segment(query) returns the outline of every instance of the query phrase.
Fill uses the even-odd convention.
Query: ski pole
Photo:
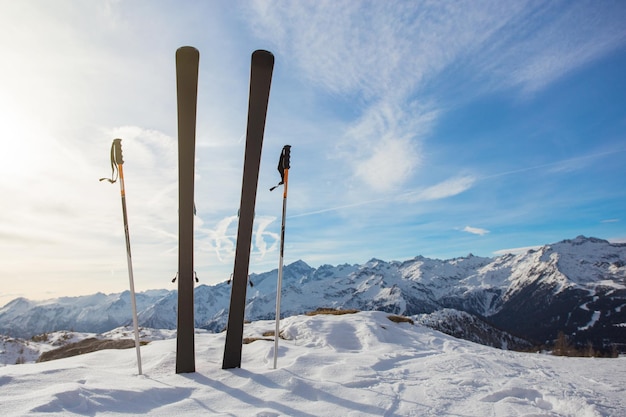
[[[277,369],[278,346],[280,319],[280,312],[281,296],[284,250],[285,224],[288,186],[288,174],[290,166],[290,145],[285,145],[282,150],[278,165],[278,169],[281,175],[282,181],[276,186],[271,188],[270,191],[282,184],[284,184],[283,196],[282,215],[281,227],[280,248],[278,275],[276,303],[276,309],[274,351],[273,369]]]
[[[102,178],[100,181],[107,179],[110,183],[115,183],[118,178],[113,178],[116,168],[119,175],[124,228],[125,235],[128,269],[130,286],[131,304],[132,310],[136,352],[137,358],[138,374],[142,375],[140,347],[136,301],[132,264],[128,223],[127,215],[123,169],[123,163],[121,143],[121,139],[114,139],[111,148],[112,179]]]

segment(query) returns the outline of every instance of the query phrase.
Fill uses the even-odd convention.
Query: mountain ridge
[[[508,254],[490,258],[471,255],[447,260],[430,259],[420,256],[404,261],[385,261],[374,258],[361,265],[323,265],[314,269],[301,260],[284,266],[281,317],[291,316],[324,307],[382,311],[410,316],[433,313],[445,309],[454,309],[470,314],[495,327],[538,344],[552,344],[560,331],[566,332],[572,342],[581,345],[591,344],[597,349],[607,349],[616,344],[621,351],[626,350],[626,337],[621,330],[626,322],[626,262],[626,244],[615,244],[601,239],[580,236],[514,255]],[[80,297],[65,297],[35,302],[20,297],[0,308],[0,333],[23,337],[56,330],[102,332],[130,323],[129,295],[127,291],[117,294],[98,294]],[[225,281],[211,286],[200,285],[195,288],[196,327],[218,332],[225,328],[231,289]],[[175,290],[151,290],[137,294],[140,326],[174,329],[176,325],[177,294]],[[262,273],[249,275],[253,285],[248,290],[246,306],[247,320],[274,319],[277,269]]]

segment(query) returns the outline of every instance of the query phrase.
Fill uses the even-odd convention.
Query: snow
[[[0,366],[0,416],[41,415],[45,414],[102,416],[147,414],[151,416],[194,415],[239,416],[439,416],[623,416],[626,408],[626,359],[573,358],[498,350],[451,337],[419,325],[391,322],[383,311],[342,315],[295,316],[282,320],[278,369],[273,369],[273,342],[259,340],[243,346],[242,369],[221,370],[225,334],[196,333],[196,373],[175,375],[175,339],[153,341],[141,349],[144,375],[137,375],[134,349],[100,351],[65,359],[35,364]],[[244,337],[261,337],[264,332],[274,329],[274,321],[257,321],[245,326]]]
[[[601,311],[594,311],[592,315],[591,319],[587,325],[578,328],[579,331],[586,330],[592,328],[597,322],[600,318],[601,316]]]
[[[33,363],[37,361],[42,353],[73,343],[90,338],[106,339],[110,340],[125,339],[134,339],[133,327],[127,326],[123,326],[101,334],[80,332],[60,331],[42,334],[27,340],[0,335],[0,366],[21,363]],[[139,332],[141,340],[147,342],[157,340],[176,338],[176,331],[164,329],[151,329],[141,327]]]
[[[46,334],[27,340],[0,335],[0,366],[11,364],[36,362],[40,355],[45,352],[52,350],[70,343],[74,343],[90,337],[96,337],[95,333],[81,333],[66,331],[59,331]]]

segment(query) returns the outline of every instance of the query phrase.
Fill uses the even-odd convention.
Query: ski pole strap
[[[112,174],[111,175],[111,179],[107,178],[101,178],[99,181],[107,180],[111,183],[115,183],[117,180],[119,172],[118,165],[122,165],[124,163],[122,153],[121,143],[121,139],[114,139],[111,148],[110,154]]]
[[[269,189],[272,191],[279,186],[284,184],[285,178],[285,171],[290,168],[290,151],[291,145],[285,145],[282,150],[277,168],[281,176],[281,181],[275,186]]]

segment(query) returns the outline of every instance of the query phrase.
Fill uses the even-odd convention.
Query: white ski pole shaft
[[[142,375],[140,347],[136,301],[132,263],[129,232],[125,196],[125,189],[123,171],[123,162],[121,150],[121,140],[117,138],[114,142],[114,146],[116,146],[116,162],[119,174],[124,227],[126,244],[128,271],[129,275],[131,303],[134,329],[135,343],[137,358],[138,374]]]
[[[280,321],[282,277],[283,268],[284,248],[285,226],[288,180],[288,169],[284,169],[284,185],[283,202],[282,213],[281,234],[280,251],[278,277],[276,303],[275,333],[274,360],[273,366],[275,370],[277,367],[278,347],[278,343],[280,331]]]

